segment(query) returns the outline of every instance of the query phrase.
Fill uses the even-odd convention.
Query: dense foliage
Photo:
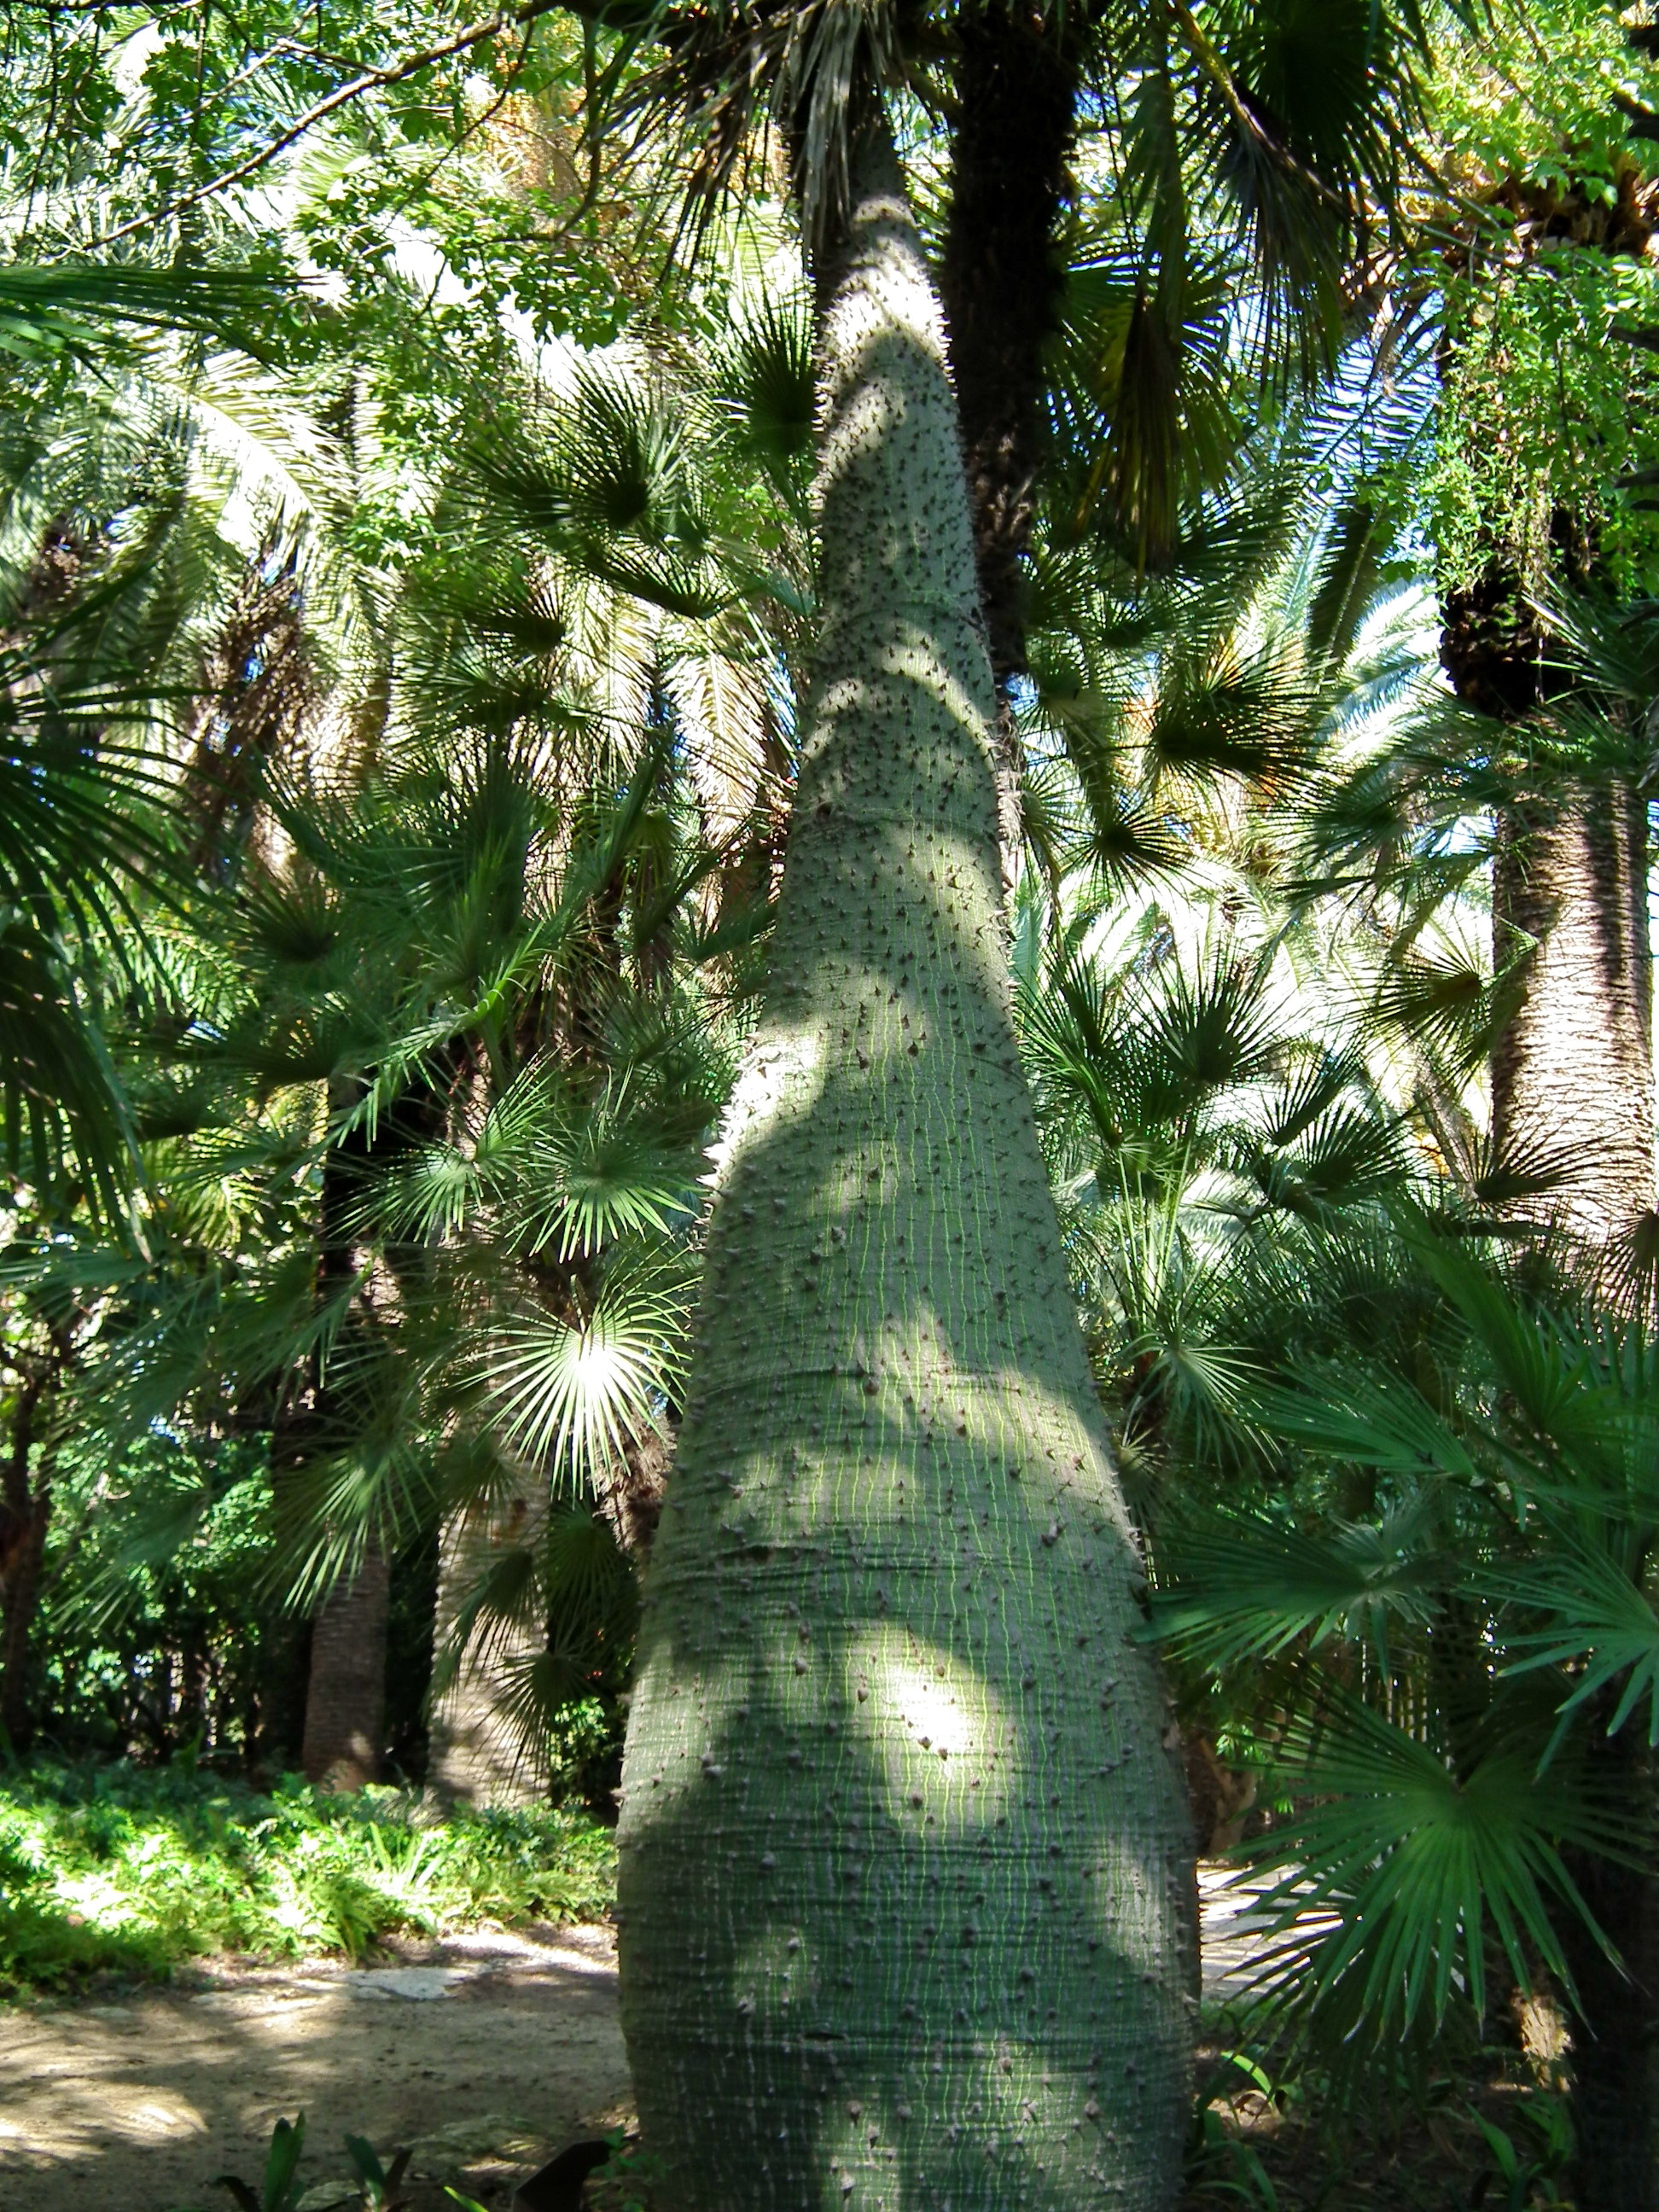
[[[439,1826],[420,1821],[418,1799],[384,1788],[347,1797],[316,1792],[293,1782],[264,1796],[245,1784],[175,1764],[167,1768],[35,1766],[0,1791],[0,1853],[8,1899],[0,1928],[0,1972],[9,1990],[70,1986],[94,1973],[144,1978],[210,1954],[229,1953],[282,1960],[337,1952],[358,1959],[389,1936],[438,1936],[475,1924],[599,1918],[611,1901],[612,1852],[605,1830],[576,1814],[541,1808],[458,1816]]]
[[[1536,2156],[1492,2157],[1510,2202],[1652,2209],[1659,2092],[1620,2066],[1659,2037],[1654,1114],[1648,879],[1658,672],[1659,22],[1644,0],[922,6],[386,7],[167,4],[4,10],[0,133],[0,1729],[17,1761],[0,1796],[0,1973],[18,1987],[228,1950],[346,1949],[469,1917],[599,1911],[647,1562],[686,1403],[709,1200],[769,1064],[752,1052],[829,604],[814,499],[827,297],[861,118],[889,118],[948,318],[990,664],[1012,1007],[1071,1290],[1136,1524],[1199,1834],[1267,1893],[1260,1985],[1223,2040],[1335,2124],[1379,2081],[1408,2106],[1445,2063],[1479,2074],[1516,2005],[1567,2023],[1574,2057],[1539,2079]],[[1273,2201],[1233,2081],[1206,2092],[1194,2187]]]

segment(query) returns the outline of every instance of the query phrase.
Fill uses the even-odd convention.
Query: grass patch
[[[360,1957],[393,1933],[438,1935],[473,1924],[602,1917],[615,1892],[611,1832],[583,1814],[558,1808],[455,1814],[438,1826],[422,1818],[417,1796],[384,1788],[336,1797],[288,1778],[271,1794],[180,1766],[147,1770],[122,1764],[99,1767],[27,1766],[0,1776],[0,1994],[64,1986],[97,1972],[158,1977],[190,1958],[230,1952],[275,1960],[329,1953]]]

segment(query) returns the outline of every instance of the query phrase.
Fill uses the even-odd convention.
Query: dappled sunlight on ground
[[[565,2140],[623,2118],[631,2106],[617,2016],[614,1946],[609,1929],[590,1927],[529,1932],[473,1931],[363,1969],[319,1960],[278,1969],[206,1965],[177,1986],[0,2010],[0,2206],[11,2212],[158,2212],[217,2202],[212,2178],[226,2170],[254,2177],[274,2119],[303,2110],[307,2117],[307,2179],[315,2186],[344,2174],[343,2134],[364,2132],[382,2149],[414,2142],[423,2212],[448,2207],[440,2185],[447,2180],[493,2205]],[[1212,1998],[1234,1990],[1258,1938],[1248,1892],[1227,1891],[1220,1869],[1204,1869],[1206,1984]],[[948,1704],[941,1726],[961,1724]]]
[[[307,2177],[316,2184],[344,2172],[343,2135],[364,2132],[381,2148],[413,2142],[431,2205],[447,2204],[437,2185],[453,2180],[488,2203],[504,2202],[513,2185],[571,2134],[617,2119],[627,2105],[627,2075],[617,2015],[614,1955],[608,1930],[582,1928],[527,1935],[483,1932],[409,1950],[401,1962],[357,1970],[314,1961],[290,1969],[204,1969],[190,1984],[72,2004],[44,2002],[0,2012],[0,2203],[6,2212],[155,2212],[216,2201],[212,2178],[226,2171],[254,2176],[274,2119],[304,2110],[307,2118]]]

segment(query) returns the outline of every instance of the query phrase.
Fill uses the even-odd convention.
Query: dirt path
[[[32,2006],[0,2013],[0,2212],[161,2212],[228,2205],[212,2178],[228,2170],[254,2179],[274,2120],[304,2111],[307,2124],[307,2212],[327,2212],[349,2168],[341,2144],[347,2131],[365,2132],[381,2151],[411,2143],[421,2212],[453,2212],[441,2186],[450,2183],[488,2205],[503,2207],[517,2183],[576,2133],[601,2130],[627,2115],[629,2091],[618,2021],[613,1941],[608,1930],[589,1928],[464,1936],[410,1954],[403,1965],[354,1970],[319,1962],[287,1970],[206,1970],[173,1987],[101,2002]],[[1237,1990],[1257,1938],[1246,1894],[1224,1892],[1218,1869],[1202,1869],[1206,1994],[1215,1998]]]
[[[305,2111],[309,2148],[302,2172],[316,2185],[348,2173],[343,2136],[363,2131],[383,2150],[411,2142],[422,2206],[453,2211],[440,2185],[451,2182],[492,2206],[573,2134],[614,2123],[627,2109],[627,2074],[618,2022],[613,1946],[607,1930],[577,1929],[469,1936],[429,1948],[410,1964],[355,1971],[319,1963],[283,1972],[222,1972],[112,2002],[33,2006],[0,2014],[0,2212],[170,2212],[170,2207],[228,2205],[212,2178],[228,2170],[254,2179],[274,2120]],[[330,2192],[317,2185],[307,2212],[320,2212]]]

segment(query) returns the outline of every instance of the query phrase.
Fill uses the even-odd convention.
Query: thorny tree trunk
[[[371,1540],[356,1576],[339,1579],[321,1605],[313,1620],[301,1764],[307,1780],[337,1790],[355,1790],[378,1778],[384,1729],[386,1660],[390,1575],[385,1553]]]
[[[957,19],[958,115],[953,138],[951,206],[940,281],[960,418],[977,574],[995,684],[998,800],[1005,888],[1011,884],[1021,842],[1020,755],[1009,684],[1027,667],[1023,562],[1031,535],[1047,379],[1045,352],[1057,326],[1064,282],[1055,240],[1077,110],[1079,33],[1064,12],[1010,3],[961,9]]]
[[[872,139],[856,166],[854,217],[823,329],[821,632],[760,1045],[739,1087],[734,1139],[710,1223],[702,1307],[678,1458],[648,1571],[619,1832],[623,2014],[644,2131],[678,2212],[957,2211],[1169,2203],[1186,2125],[1192,1939],[1190,1849],[1156,1674],[1130,1637],[1137,1562],[1073,1310],[1006,1002],[990,723],[994,708],[939,310],[890,147]]]
[[[51,1508],[49,1471],[31,1468],[47,1388],[46,1375],[33,1373],[21,1379],[15,1402],[14,1424],[0,1498],[0,1730],[14,1752],[27,1750],[33,1734],[29,1659],[32,1631],[39,1595]]]

